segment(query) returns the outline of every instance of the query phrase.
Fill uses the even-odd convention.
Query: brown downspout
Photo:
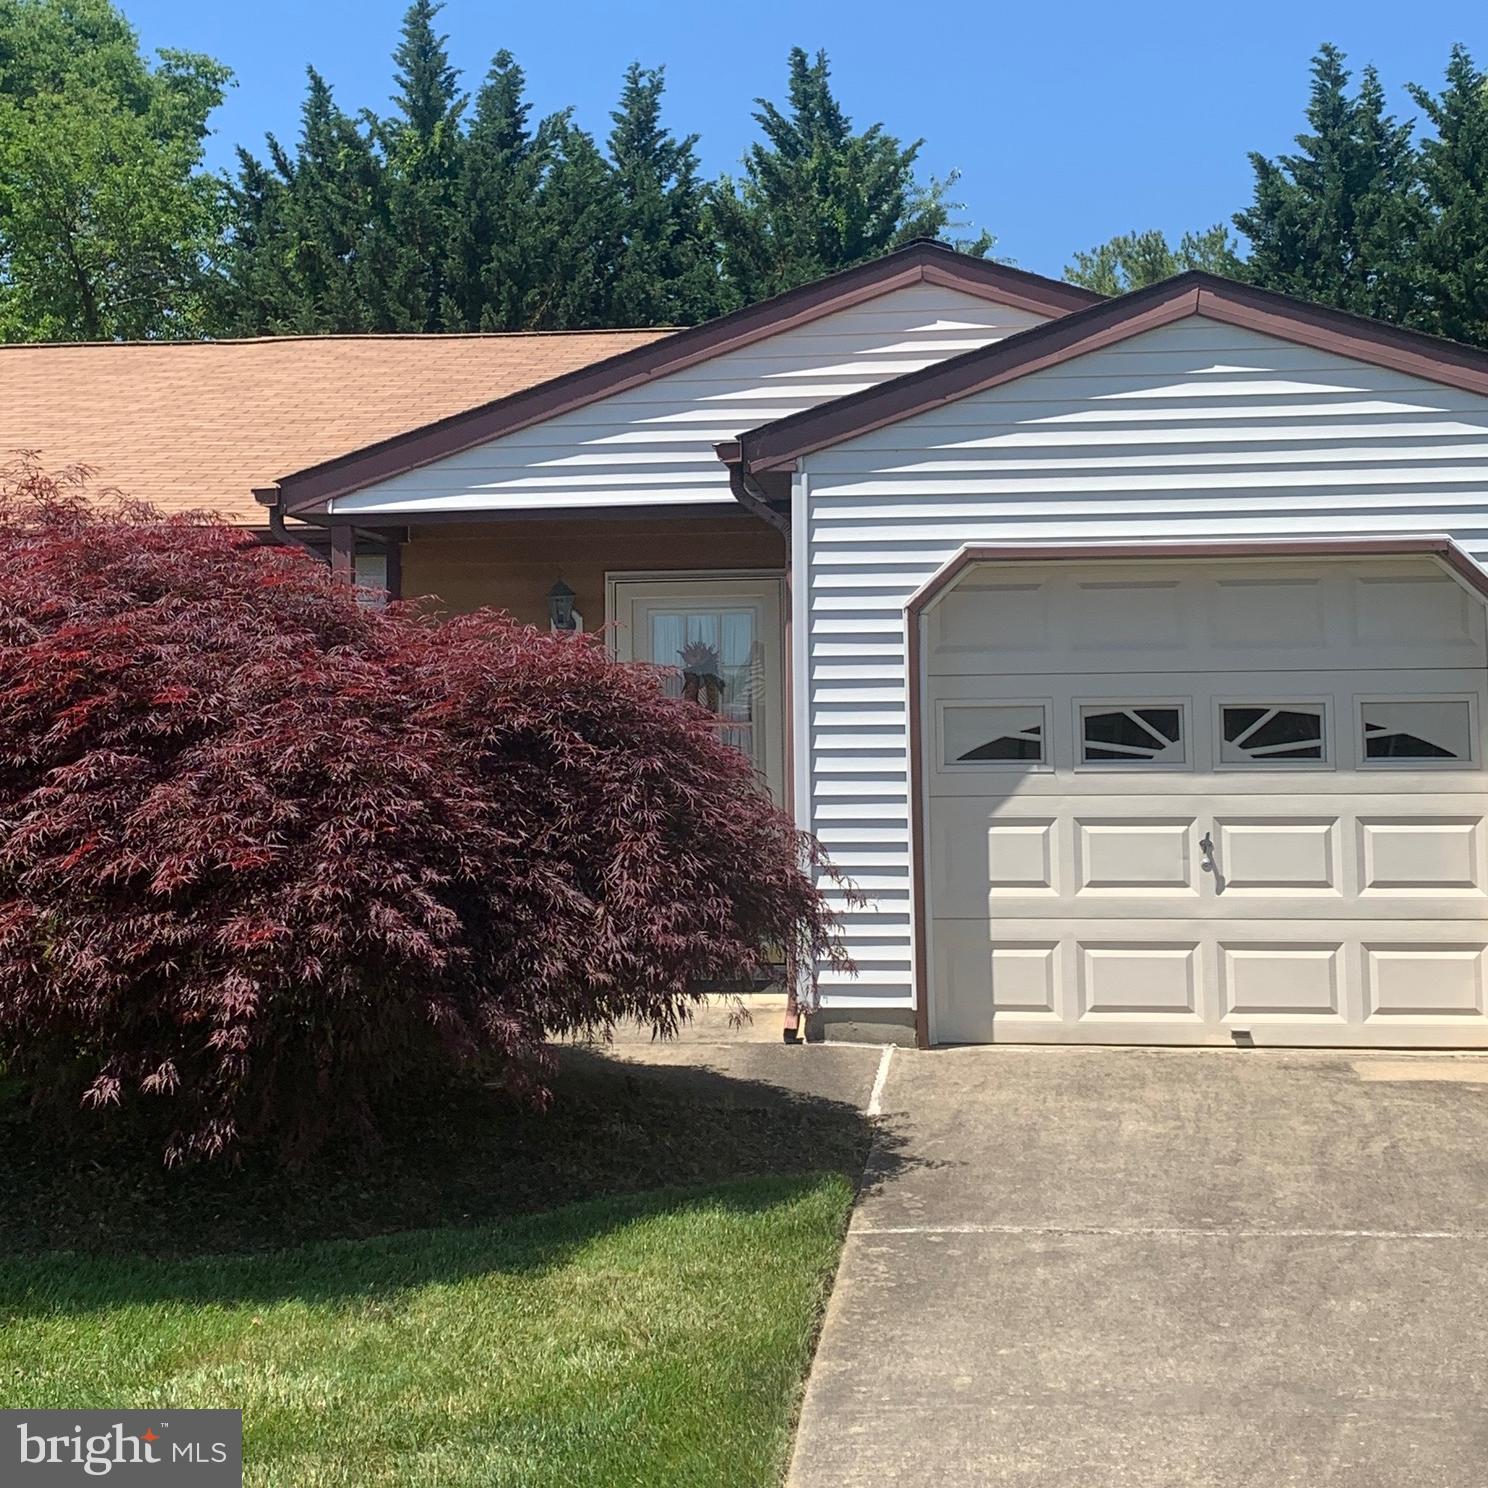
[[[279,505],[268,506],[269,534],[273,541],[283,546],[298,545],[323,562],[327,560],[327,552],[324,542],[317,544],[298,531],[289,527]],[[400,600],[402,596],[402,550],[407,530],[402,541],[396,534],[384,535],[379,533],[363,534],[371,537],[384,548],[387,563],[385,588],[389,600]]]
[[[791,533],[790,518],[770,506],[765,492],[737,460],[729,460],[728,464],[730,488],[737,501],[753,515],[757,516],[789,540]]]
[[[281,507],[275,506],[269,508],[269,530],[274,540],[284,546],[295,545],[300,546],[323,560],[325,555],[324,548],[313,543],[300,533],[289,528],[285,522]]]
[[[792,666],[794,650],[792,635],[794,616],[793,572],[790,558],[791,520],[770,505],[765,492],[745,469],[738,455],[738,443],[730,441],[715,446],[717,452],[728,468],[731,491],[740,505],[785,537],[787,545],[785,604],[783,623],[784,662],[782,667],[785,717],[785,787],[788,806],[794,806],[793,795],[794,781],[792,700],[794,695]],[[788,956],[785,971],[787,999],[782,1032],[783,1042],[796,1045],[801,1042],[801,1012],[797,998],[798,970],[793,956]]]

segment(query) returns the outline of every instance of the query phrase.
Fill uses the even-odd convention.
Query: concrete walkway
[[[792,1488],[1005,1484],[1103,1488],[1408,1488],[1478,1488],[1488,1481],[1488,1059],[1272,1052],[980,1049],[894,1054],[879,1094],[885,1125],[880,1169],[855,1215],[806,1398],[790,1479]]]

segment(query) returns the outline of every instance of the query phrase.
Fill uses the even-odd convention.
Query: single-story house
[[[0,446],[97,466],[100,479],[165,506],[208,506],[280,540],[318,545],[339,572],[404,596],[433,593],[454,609],[492,603],[538,623],[609,627],[618,654],[666,665],[867,896],[842,916],[856,971],[823,975],[817,1019],[827,1035],[963,1041],[1487,1047],[1488,865],[1484,746],[1488,693],[1488,354],[1193,272],[1117,299],[922,243],[693,329],[541,335],[299,338],[199,345],[20,347],[0,349]]]

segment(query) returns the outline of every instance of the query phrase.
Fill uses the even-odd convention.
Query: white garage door
[[[1483,755],[1485,638],[1482,603],[1428,559],[975,567],[925,615],[923,741],[932,1041],[1488,1046],[1484,988],[1488,922]]]

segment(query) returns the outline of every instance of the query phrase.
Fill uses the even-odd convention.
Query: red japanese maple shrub
[[[462,917],[477,935],[475,961],[507,991],[508,1004],[545,1029],[566,1032],[630,1016],[671,1032],[700,982],[731,983],[765,973],[776,957],[810,965],[822,956],[842,960],[829,935],[831,917],[803,864],[833,873],[818,849],[767,796],[746,756],[720,740],[714,718],[694,704],[666,698],[651,667],[617,664],[594,638],[554,636],[484,611],[425,629],[414,685],[484,787],[490,829],[509,845],[499,870],[478,886],[482,907]]]
[[[77,476],[52,477],[25,463],[0,482],[0,1057],[38,1096],[105,1111],[142,1103],[169,1114],[168,1158],[219,1157],[248,1142],[300,1154],[334,1134],[374,1139],[389,1103],[439,1072],[479,1065],[542,1099],[547,1035],[635,1015],[670,1030],[705,983],[751,976],[780,954],[834,957],[827,904],[804,869],[816,855],[695,706],[666,699],[646,671],[616,663],[590,641],[541,633],[489,612],[440,624],[403,609],[369,610],[303,551],[260,545],[224,524],[84,499]]]

